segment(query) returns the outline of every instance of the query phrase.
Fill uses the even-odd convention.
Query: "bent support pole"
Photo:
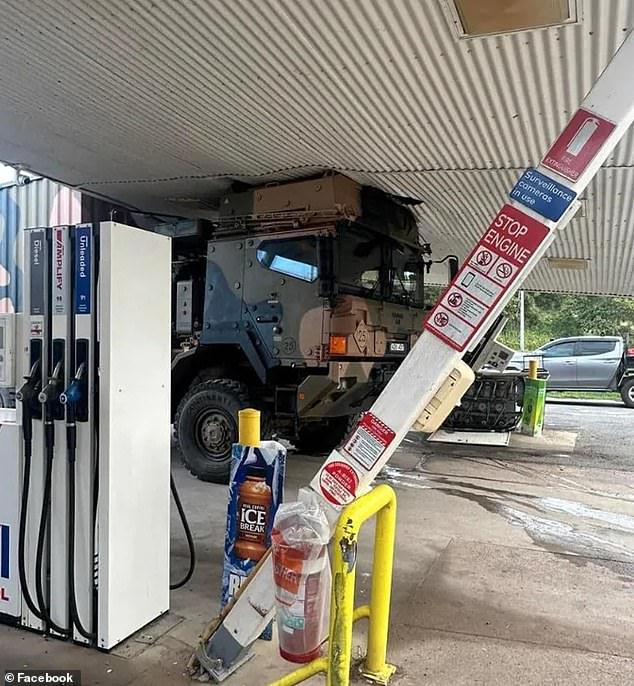
[[[311,487],[322,496],[324,508],[333,524],[342,508],[365,491],[392,455],[414,423],[428,407],[428,417],[439,404],[438,397],[447,393],[447,379],[458,366],[463,355],[476,346],[555,238],[558,230],[566,225],[578,207],[578,198],[634,120],[634,84],[630,73],[634,58],[634,34],[630,33],[566,127],[548,151],[537,168],[524,175],[494,219],[425,323],[425,330],[345,446],[332,452],[311,483]],[[221,663],[228,675],[242,652],[250,646],[272,618],[274,610],[271,561],[269,556],[258,568],[211,636],[199,649],[199,655]],[[556,215],[535,203],[531,188],[550,193],[563,202],[561,214]]]

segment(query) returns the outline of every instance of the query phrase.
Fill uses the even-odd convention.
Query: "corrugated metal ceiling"
[[[446,251],[466,253],[522,169],[536,163],[634,24],[634,4],[626,0],[579,1],[580,22],[573,25],[471,39],[460,38],[444,0],[112,0],[108,3],[71,0],[0,1],[0,159],[22,163],[44,174],[148,210],[184,212],[193,208],[184,198],[205,198],[222,191],[233,177],[253,182],[289,178],[331,168],[398,193],[421,197],[421,230],[440,256]],[[529,281],[532,288],[634,294],[634,219],[629,211],[633,198],[634,135],[626,137],[586,193],[582,217],[575,219],[551,252],[558,256],[590,258],[589,269],[578,273],[540,266]]]

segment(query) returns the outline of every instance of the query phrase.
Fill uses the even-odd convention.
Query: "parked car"
[[[615,336],[581,336],[553,340],[534,351],[514,353],[508,366],[508,370],[522,370],[527,368],[529,359],[537,359],[540,366],[549,372],[548,389],[553,390],[580,391],[619,391],[626,406],[634,408],[634,358],[630,354],[631,349],[626,351],[623,339]]]

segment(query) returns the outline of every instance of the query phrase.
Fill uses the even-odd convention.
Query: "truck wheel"
[[[332,418],[308,423],[298,429],[298,436],[294,442],[296,449],[300,452],[308,454],[318,454],[331,451],[341,445],[355,426],[359,416],[357,414],[349,416]]]
[[[621,386],[619,390],[623,401],[627,407],[634,408],[634,377],[625,380]]]
[[[202,481],[218,483],[227,483],[229,479],[232,444],[238,441],[238,411],[250,406],[248,390],[242,383],[228,379],[212,379],[193,385],[179,404],[174,421],[176,438],[181,451],[183,462],[192,474]]]

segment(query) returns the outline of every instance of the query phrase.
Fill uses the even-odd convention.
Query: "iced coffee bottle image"
[[[264,469],[252,468],[247,473],[247,477],[240,486],[238,494],[237,523],[237,538],[234,550],[235,555],[241,559],[260,560],[267,550],[266,542],[272,501],[272,492],[270,487],[266,482]]]

